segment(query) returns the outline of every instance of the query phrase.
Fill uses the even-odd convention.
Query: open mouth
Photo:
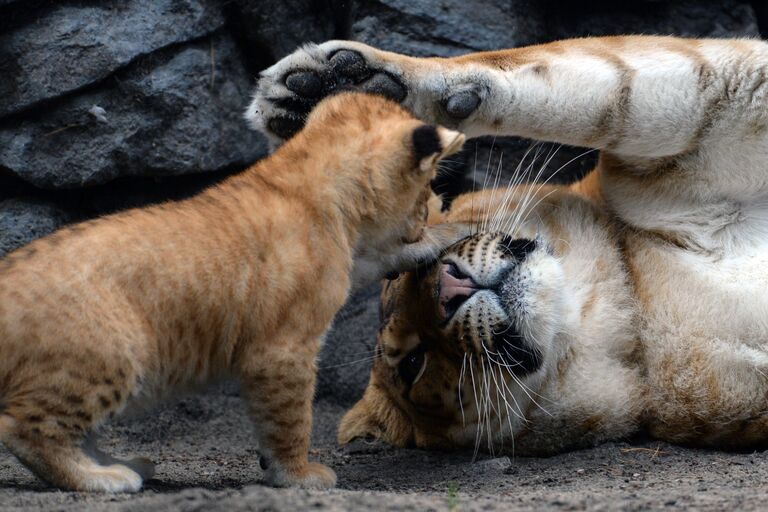
[[[473,278],[460,270],[457,265],[451,262],[441,264],[439,271],[439,313],[442,319],[447,322],[454,316],[456,312],[461,306],[465,302],[477,292],[483,288],[477,284]]]

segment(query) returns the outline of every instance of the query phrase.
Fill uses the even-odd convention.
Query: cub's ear
[[[404,447],[413,445],[414,436],[413,427],[399,409],[390,400],[374,381],[373,375],[363,398],[346,413],[340,423],[337,436],[339,444],[346,444],[358,438],[370,438],[379,439],[398,447]]]
[[[439,159],[459,151],[465,140],[465,136],[459,132],[451,130],[441,126],[425,125],[418,126],[412,133],[414,157],[419,163],[419,169],[423,172],[427,172],[431,170]]]

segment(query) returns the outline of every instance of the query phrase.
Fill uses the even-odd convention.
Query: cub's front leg
[[[319,346],[317,340],[305,343],[283,343],[275,339],[273,346],[248,354],[240,368],[241,387],[254,422],[262,458],[262,466],[265,470],[265,484],[281,487],[293,486],[324,489],[336,486],[336,474],[323,464],[308,462],[308,455],[312,423],[312,401],[314,396],[316,372],[315,359]]]

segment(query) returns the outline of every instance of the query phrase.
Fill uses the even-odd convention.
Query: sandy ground
[[[60,492],[42,484],[6,451],[0,448],[0,510],[300,510],[304,509],[327,510],[645,510],[658,508],[716,510],[756,510],[768,507],[768,454],[738,454],[688,449],[648,440],[611,444],[544,459],[481,456],[473,463],[471,453],[443,453],[393,449],[383,444],[358,441],[346,447],[338,447],[333,436],[343,408],[323,401],[316,405],[313,457],[335,468],[339,478],[338,488],[329,492],[274,489],[260,485],[261,472],[247,417],[234,386],[225,385],[158,411],[155,416],[114,425],[105,430],[101,445],[116,456],[145,455],[157,462],[157,475],[136,495],[106,495]]]

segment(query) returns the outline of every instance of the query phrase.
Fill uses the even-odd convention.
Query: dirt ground
[[[118,456],[145,455],[157,462],[157,474],[140,494],[103,495],[60,492],[43,484],[0,447],[0,510],[118,510],[227,510],[484,510],[646,510],[659,508],[713,510],[756,510],[768,507],[768,454],[739,454],[694,450],[649,440],[615,443],[544,459],[481,456],[473,464],[471,453],[443,453],[393,449],[383,444],[358,441],[346,447],[338,447],[333,436],[343,408],[323,401],[316,405],[313,457],[335,468],[339,478],[338,488],[329,492],[274,489],[260,485],[261,472],[247,416],[234,386],[228,384],[160,410],[156,415],[111,426],[103,432],[102,447]]]

